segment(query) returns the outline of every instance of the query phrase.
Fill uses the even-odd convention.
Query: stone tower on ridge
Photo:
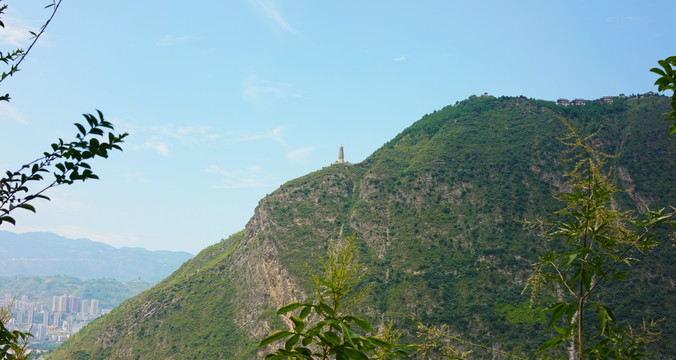
[[[339,148],[338,159],[337,163],[344,163],[344,151],[342,143],[341,146]]]

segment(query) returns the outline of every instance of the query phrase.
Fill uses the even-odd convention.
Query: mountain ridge
[[[385,313],[405,313],[423,322],[449,325],[451,331],[467,339],[511,352],[529,353],[543,340],[544,319],[528,310],[528,297],[521,294],[524,282],[541,245],[514,220],[555,210],[558,205],[550,193],[562,183],[564,165],[560,163],[562,146],[555,138],[564,132],[558,116],[591,132],[599,128],[598,145],[610,154],[624,151],[611,165],[623,169],[617,180],[628,192],[617,197],[618,206],[637,209],[643,200],[650,204],[676,204],[669,180],[676,177],[676,145],[666,139],[667,124],[659,119],[668,107],[668,100],[658,96],[639,99],[616,99],[612,106],[589,101],[585,107],[562,107],[547,101],[510,97],[469,99],[426,115],[358,164],[335,164],[289,181],[261,200],[245,230],[205,249],[152,289],[125,302],[112,313],[93,322],[51,355],[55,359],[77,358],[77,354],[90,358],[213,358],[246,359],[260,357],[264,350],[256,349],[257,342],[272,330],[286,326],[274,313],[282,305],[312,296],[313,290],[305,267],[317,270],[330,243],[356,232],[360,258],[365,264],[365,281],[374,284],[360,311],[378,326],[386,321]],[[649,260],[634,267],[636,278],[622,285],[632,291],[617,300],[617,313],[639,326],[644,314],[665,318],[663,339],[676,335],[676,322],[667,316],[676,310],[674,283],[674,249],[664,244]],[[409,340],[415,333],[415,325],[407,318],[396,318],[395,324]],[[666,357],[675,350],[674,345],[662,339],[651,348]],[[621,286],[610,295],[624,292]]]
[[[0,267],[0,276],[12,276],[24,274],[43,276],[66,275],[86,280],[98,278],[113,278],[123,282],[141,279],[150,282],[156,282],[162,280],[193,255],[185,252],[161,251],[151,251],[146,249],[126,247],[116,248],[110,245],[82,238],[78,239],[69,239],[50,232],[31,232],[18,234],[6,231],[0,231],[0,252],[4,266]]]

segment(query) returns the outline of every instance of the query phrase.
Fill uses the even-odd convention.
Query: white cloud
[[[189,139],[194,142],[201,142],[201,139],[206,138],[216,138],[220,135],[215,134],[212,128],[208,126],[185,126],[181,127],[167,126],[163,126],[155,129],[159,132],[165,135],[167,135],[182,141]]]
[[[205,170],[209,173],[217,175],[221,178],[219,183],[215,188],[228,189],[240,189],[253,188],[268,187],[273,177],[270,175],[264,173],[260,167],[256,166],[251,166],[246,168],[233,171],[222,169],[216,165],[211,165]]]
[[[190,143],[198,146],[221,139],[223,135],[218,133],[214,128],[204,125],[195,125],[175,126],[170,124],[154,126],[144,126],[134,122],[126,122],[118,119],[115,122],[119,125],[118,127],[131,134],[127,142],[126,149],[136,150],[151,149],[158,153],[165,156],[169,154],[169,150],[172,144],[183,143]]]
[[[312,146],[305,147],[293,150],[287,151],[285,155],[288,161],[295,163],[302,163],[306,162],[308,158],[316,149],[316,147]]]
[[[183,35],[185,36],[178,36],[166,35],[156,43],[157,46],[164,47],[168,47],[191,40],[195,40],[199,39],[194,37]]]
[[[26,123],[26,122],[21,113],[7,102],[3,101],[0,101],[0,122],[4,121],[8,121],[20,123]]]
[[[13,47],[21,47],[25,46],[29,43],[32,36],[29,31],[37,32],[38,30],[31,26],[23,24],[20,22],[10,17],[3,17],[3,22],[5,26],[0,33],[0,43],[8,44]]]
[[[243,95],[246,100],[252,102],[256,102],[264,95],[272,95],[281,98],[301,98],[303,95],[302,91],[294,89],[292,85],[288,83],[259,80],[256,76],[252,75],[245,79],[243,85],[244,88]]]
[[[236,137],[235,142],[244,142],[253,141],[266,140],[270,139],[276,142],[282,146],[286,147],[287,145],[284,139],[284,131],[286,127],[283,126],[274,128],[263,134],[241,134]]]
[[[405,56],[401,56],[394,58],[393,61],[397,62],[401,62],[407,60],[407,57]]]
[[[272,1],[268,0],[257,0],[256,2],[260,7],[263,11],[265,15],[271,19],[280,27],[286,31],[290,32],[295,34],[296,32],[286,21],[282,16],[280,12]]]
[[[168,146],[160,137],[154,136],[153,136],[144,144],[144,148],[151,149],[155,151],[159,154],[165,156],[169,155],[169,150]]]

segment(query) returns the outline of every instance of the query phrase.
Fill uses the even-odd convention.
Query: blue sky
[[[5,226],[4,231],[50,231],[72,238],[84,237],[113,245],[196,252],[244,228],[260,199],[286,182],[335,162],[340,144],[344,145],[346,161],[359,162],[425,114],[481,93],[555,100],[560,97],[596,99],[602,96],[656,91],[654,74],[648,72],[658,60],[674,54],[672,16],[676,10],[675,1],[563,1],[324,1],[286,0],[178,1],[64,0],[55,18],[16,76],[3,82],[1,92],[9,92],[13,101],[0,107],[0,170],[14,169],[40,155],[58,136],[67,139],[77,133],[73,123],[83,121],[81,114],[100,109],[118,130],[130,133],[123,152],[92,164],[102,180],[54,189],[51,202],[37,202],[38,214],[16,212],[17,227]],[[49,14],[45,0],[4,0],[9,7],[3,19],[7,27],[0,31],[1,51],[28,44],[27,30],[35,30]]]

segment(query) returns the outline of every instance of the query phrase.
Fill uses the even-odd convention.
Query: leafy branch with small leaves
[[[658,63],[662,68],[654,67],[650,71],[661,76],[655,81],[654,85],[657,85],[660,92],[671,90],[672,92],[671,106],[673,110],[666,114],[666,120],[675,122],[668,131],[668,136],[671,137],[676,131],[676,56],[671,56],[663,60],[659,60]]]
[[[44,7],[47,8],[51,8],[52,11],[49,17],[37,32],[29,31],[31,35],[31,42],[26,50],[20,49],[15,49],[4,53],[0,50],[0,61],[9,66],[9,70],[3,71],[0,77],[0,84],[7,78],[14,75],[15,73],[19,71],[19,67],[38,40],[43,34],[55,15],[61,3],[61,0],[56,1],[54,0]],[[0,101],[10,101],[9,93],[4,95],[0,95]],[[0,7],[0,15],[2,15],[7,8],[7,5],[3,4]],[[4,22],[0,21],[0,27],[5,28]]]
[[[35,207],[30,203],[37,199],[50,200],[44,193],[48,190],[59,185],[69,185],[77,181],[84,181],[90,179],[99,179],[93,171],[88,161],[97,157],[107,158],[111,150],[122,150],[120,145],[128,134],[113,134],[114,126],[105,120],[101,112],[97,110],[97,116],[90,114],[83,114],[87,122],[85,125],[77,123],[75,125],[79,131],[74,140],[69,142],[60,139],[55,143],[51,144],[51,151],[44,153],[42,157],[24,165],[17,171],[7,171],[4,177],[0,179],[0,225],[5,222],[15,224],[15,219],[9,214],[16,209],[23,209],[35,212]],[[31,190],[29,184],[45,181],[44,175],[52,173],[53,179],[45,185],[40,186],[37,190]]]
[[[5,176],[0,179],[0,226],[4,223],[17,223],[11,213],[18,208],[35,212],[34,200],[40,199],[49,200],[45,192],[59,185],[69,185],[75,182],[98,178],[89,164],[90,159],[98,158],[106,158],[112,150],[122,150],[121,144],[128,133],[115,134],[113,124],[105,120],[101,112],[97,111],[96,115],[84,114],[86,124],[75,123],[78,132],[72,141],[59,140],[51,145],[51,149],[35,160],[23,165],[16,171],[6,171]],[[0,308],[0,359],[25,359],[29,357],[27,346],[30,333],[7,329],[6,325],[11,317],[9,310]],[[44,8],[51,8],[51,14],[37,32],[29,31],[32,40],[27,50],[15,49],[4,52],[0,51],[0,61],[10,68],[0,74],[0,83],[17,73],[21,64],[42,35],[54,17],[62,1],[53,0]],[[10,94],[0,95],[0,101],[10,101]],[[0,3],[0,16],[7,9],[7,5]],[[5,24],[0,19],[0,29],[5,29]],[[47,173],[53,175],[53,179],[46,180]]]
[[[379,335],[374,335],[369,321],[349,314],[354,306],[358,304],[370,287],[355,291],[364,276],[363,264],[355,258],[355,236],[351,236],[334,247],[329,253],[328,259],[323,263],[324,275],[320,276],[309,273],[315,285],[317,299],[313,302],[292,302],[280,308],[276,314],[287,316],[293,325],[291,329],[274,331],[260,342],[259,347],[267,346],[275,342],[285,340],[284,346],[266,356],[265,360],[292,359],[330,359],[345,360],[390,359],[407,356],[408,346],[396,345],[399,335],[390,325]],[[310,321],[312,312],[319,321]],[[287,315],[298,309],[297,315]]]
[[[603,284],[612,281],[624,281],[631,272],[630,265],[660,244],[656,239],[660,229],[665,225],[674,226],[674,211],[666,212],[664,208],[652,209],[646,208],[642,219],[637,219],[631,211],[619,211],[612,196],[620,191],[614,184],[610,175],[612,170],[605,169],[606,160],[613,157],[598,150],[593,141],[595,134],[584,136],[564,120],[560,119],[568,129],[568,133],[559,139],[567,148],[568,159],[573,169],[566,173],[567,180],[554,196],[563,203],[563,208],[552,214],[553,220],[536,219],[523,224],[531,230],[539,229],[539,233],[546,241],[547,250],[542,252],[528,280],[524,292],[531,289],[531,302],[536,302],[545,288],[552,288],[552,303],[545,310],[550,313],[548,328],[557,331],[555,335],[541,345],[535,355],[539,355],[562,346],[569,346],[568,353],[575,353],[577,358],[601,359],[623,357],[637,360],[646,356],[641,348],[657,333],[655,323],[651,323],[638,333],[630,328],[619,327],[614,313],[608,306],[600,301],[598,296]],[[588,325],[592,318],[596,325],[592,330]],[[551,249],[548,243],[554,243]]]
[[[21,332],[16,330],[12,331],[6,328],[4,324],[8,322],[12,317],[13,299],[12,302],[5,307],[0,307],[0,359],[15,360],[25,360],[29,358],[30,352],[28,349],[29,339],[32,335],[28,333]]]

